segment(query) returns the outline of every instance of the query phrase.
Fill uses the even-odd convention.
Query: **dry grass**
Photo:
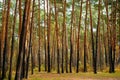
[[[98,74],[93,74],[92,72],[82,73],[83,72],[77,73],[66,73],[62,74],[50,73],[45,73],[41,72],[41,73],[36,72],[34,75],[29,75],[29,79],[27,80],[120,80],[120,72],[113,73],[111,74],[103,72],[98,72]]]

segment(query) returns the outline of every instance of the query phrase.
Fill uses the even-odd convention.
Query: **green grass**
[[[111,73],[111,74],[107,72],[99,72],[96,74],[92,73],[94,72],[89,72],[83,73],[85,72],[74,73],[76,72],[70,73],[65,73],[61,74],[63,73],[59,74],[58,74],[55,72],[50,73],[42,72],[35,71],[33,75],[32,76],[30,72],[29,74],[29,78],[26,80],[89,80],[87,79],[92,80],[102,80],[100,79],[105,80],[120,80],[120,71],[116,71],[115,73]],[[14,80],[14,77],[13,79],[14,75],[14,71],[13,73],[12,80]],[[9,79],[5,79],[3,80],[7,80]]]
[[[62,74],[52,73],[43,73],[45,72],[40,73],[36,72],[34,75],[29,75],[29,79],[27,80],[81,80],[85,79],[83,80],[89,79],[93,80],[94,79],[100,79],[104,80],[102,79],[107,80],[111,79],[114,80],[112,79],[116,80],[120,80],[120,72],[110,73],[112,74],[104,72],[99,72],[96,74],[92,73],[94,72],[90,72],[82,73],[84,72],[76,73],[66,73]]]
[[[118,68],[117,66],[115,70],[116,72],[115,73],[111,73],[110,75],[109,70],[109,68],[107,67],[102,71],[101,71],[96,74],[93,73],[92,70],[90,70],[87,72],[86,73],[82,72],[82,71],[81,69],[79,73],[75,73],[75,70],[73,70],[73,73],[62,73],[64,74],[60,73],[62,74],[56,74],[58,73],[54,70],[53,69],[51,73],[44,72],[44,69],[42,69],[42,72],[38,72],[38,68],[36,68],[34,69],[34,73],[35,74],[31,75],[31,71],[29,71],[29,78],[26,80],[89,80],[87,79],[92,80],[102,80],[100,79],[105,80],[120,80],[120,66],[118,66]],[[15,74],[15,73],[13,70],[12,76],[12,80],[14,80]],[[9,78],[5,79],[3,80],[9,80],[7,79]]]

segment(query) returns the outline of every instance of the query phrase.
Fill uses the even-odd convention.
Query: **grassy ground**
[[[98,74],[93,74],[93,72],[81,73],[83,72],[77,73],[66,73],[62,74],[50,73],[37,73],[39,72],[35,73],[34,75],[29,75],[29,79],[27,80],[120,80],[120,72],[113,73],[111,74],[103,72],[98,72]]]

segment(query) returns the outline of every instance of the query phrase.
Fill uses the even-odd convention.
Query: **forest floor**
[[[96,74],[92,73],[94,72],[90,72],[82,73],[84,72],[76,73],[68,73],[60,74],[54,73],[50,73],[40,72],[42,73],[36,72],[35,74],[31,75],[29,75],[29,79],[27,80],[120,80],[120,72],[111,73],[111,74],[107,72],[99,72]]]

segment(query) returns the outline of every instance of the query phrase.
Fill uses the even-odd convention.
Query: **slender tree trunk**
[[[55,50],[56,42],[55,38],[56,32],[55,34],[56,31],[54,29],[53,40],[52,45],[52,49],[51,62],[51,69],[55,70],[55,52],[56,48]]]
[[[33,6],[32,6],[31,29],[33,29],[34,26],[34,11],[35,11],[35,8],[34,7],[35,7],[35,0],[33,0]],[[31,74],[33,74],[34,73],[34,55],[32,50],[32,46],[31,46],[31,49],[30,49],[31,50]],[[31,32],[31,35],[32,35],[32,32]],[[31,42],[31,45],[32,45],[32,42]],[[31,30],[32,31],[32,30]],[[32,37],[31,37],[32,38]],[[32,40],[32,39],[31,40]]]
[[[114,69],[114,59],[115,59],[114,53],[115,54],[115,44],[114,44],[115,42],[114,42],[114,37],[116,37],[115,35],[117,34],[115,33],[116,31],[115,31],[115,27],[114,27],[115,25],[114,24],[116,24],[116,23],[114,23],[113,16],[114,16],[113,11],[112,11],[112,13],[111,13],[111,22],[110,23],[111,23],[111,26],[110,26],[110,48],[109,48],[109,73],[112,73],[115,72],[113,70]],[[112,6],[112,10],[113,10],[113,6]],[[112,2],[112,5],[113,5],[113,2]],[[112,32],[112,30],[114,31]],[[115,32],[114,32],[115,31]]]
[[[120,60],[120,11],[118,15],[119,15],[119,23],[118,21],[119,27],[119,53],[118,64]],[[118,5],[119,7],[120,5],[120,4]],[[120,2],[119,1],[119,3],[120,3]]]
[[[6,74],[7,70],[6,72],[7,65],[7,61],[6,63],[8,52],[7,50],[8,46],[7,42],[8,40],[8,32],[9,18],[10,8],[10,4],[11,0],[8,1],[7,12],[6,17],[7,15],[6,19],[5,30],[5,39],[3,40],[5,40],[4,44],[3,55],[3,60],[2,73],[2,79],[6,78]]]
[[[33,51],[33,47],[32,46],[34,45],[31,45],[31,50],[30,48],[31,56],[31,74],[35,73],[34,72],[34,64]]]
[[[31,30],[31,29],[30,18],[31,18],[30,15],[31,9],[30,8],[31,4],[31,0],[29,0],[28,11],[27,19],[27,23],[26,26],[30,27],[27,29],[30,29],[29,31],[30,31],[30,36],[28,44],[29,43],[28,51],[28,55],[26,57],[26,69],[25,67],[26,71],[24,75],[26,75],[23,77],[28,78],[28,74],[29,66],[29,61],[30,55],[31,51],[30,53],[32,45],[31,44],[31,38],[32,32],[30,30]],[[26,33],[26,35],[27,35],[27,34]],[[23,70],[24,70],[24,69],[23,68]]]
[[[27,65],[26,60],[26,53],[27,49],[26,51],[27,39],[27,30],[29,26],[30,22],[30,12],[31,0],[29,0],[27,8],[27,18],[26,16],[27,20],[26,18],[27,22],[25,23],[26,27],[26,30],[25,35],[26,35],[24,40],[23,49],[23,60],[22,65],[23,65],[21,69],[22,70],[21,73],[21,79],[24,78],[25,78],[26,72],[26,66],[27,68],[26,63]]]
[[[28,78],[28,74],[29,66],[29,61],[31,50],[32,44],[31,40],[32,36],[32,29],[30,24],[30,35],[29,44],[28,55],[26,61],[27,59],[26,64],[26,76],[25,74],[26,80]]]
[[[62,62],[61,66],[62,70],[62,73],[64,73],[64,30],[62,30]]]
[[[2,32],[0,30],[0,80],[1,78],[2,74],[1,76],[2,66],[2,58],[1,60],[2,56],[1,47],[1,43],[2,39],[1,41],[2,37],[1,34],[2,36]]]
[[[109,62],[109,71],[111,74],[111,51],[112,53],[111,48],[112,50],[111,45],[110,41],[111,43],[110,32],[111,34],[109,21],[108,8],[108,0],[106,0],[105,4],[106,10],[107,22],[107,34],[108,46],[108,50]]]
[[[5,31],[6,17],[6,2],[7,1],[3,0],[3,4],[2,15],[2,23],[1,34],[0,32],[1,36],[1,43],[0,41],[1,47],[0,45],[1,49],[0,47],[1,50],[0,55],[0,79],[2,79],[2,73],[3,59],[3,53],[4,41]]]
[[[116,0],[114,5],[113,6],[114,11],[113,14],[113,19],[112,17],[113,21],[113,24],[112,22],[113,26],[113,52],[112,57],[113,55],[112,62],[112,71],[114,74],[115,70],[115,59],[116,47],[116,11],[115,7],[117,7],[117,0]]]
[[[70,73],[72,73],[72,62],[73,56],[72,58],[73,54],[73,38],[72,40],[73,36],[72,37],[73,33],[73,29],[72,26],[73,28],[73,23],[74,11],[74,0],[72,2],[72,8],[71,21],[71,27],[70,40],[70,66],[69,70],[70,68]]]
[[[106,37],[105,30],[104,26],[105,28],[104,24],[104,20],[103,23],[103,39],[104,47],[105,59],[105,65],[108,66],[108,61],[107,56],[109,55],[107,55],[106,42]],[[103,20],[103,19],[102,18],[102,20]]]
[[[41,52],[40,48],[41,44],[41,37],[40,30],[41,32],[40,23],[40,0],[38,0],[38,2],[39,6],[38,4],[39,9],[38,7],[39,11],[38,17],[38,21],[39,33],[38,31],[39,35],[38,45],[39,43],[38,47],[39,45],[38,52],[38,66],[39,64],[38,70],[40,73],[41,69]]]
[[[26,66],[26,57],[25,59],[26,55],[26,50],[25,46],[26,42],[26,38],[25,41],[23,48],[23,61],[22,59],[23,63],[22,61],[21,73],[21,79],[25,77],[25,76],[26,68],[25,70]],[[25,32],[25,34],[26,34],[26,33]]]
[[[86,58],[87,54],[86,50],[87,50],[86,40],[87,32],[87,16],[88,12],[87,14],[88,10],[88,0],[86,0],[86,9],[85,22],[85,26],[84,39],[84,72],[88,72],[87,71]]]
[[[110,39],[109,52],[109,73],[112,73],[112,44],[111,37],[112,39],[111,34],[110,32],[110,34]]]
[[[100,27],[98,30],[98,45],[97,43],[98,47],[97,45],[98,49],[96,49],[97,51],[97,56],[98,54],[97,59],[98,64],[97,64],[100,69],[101,69],[101,49],[100,40],[101,42],[100,38],[101,40],[100,33]],[[100,15],[101,17],[101,14]],[[99,24],[100,24],[100,23],[99,22]]]
[[[65,53],[66,53],[65,56],[66,54],[65,59],[66,69],[66,73],[68,73],[68,46],[67,42],[68,44],[67,39],[66,28],[65,29],[65,50],[66,48]]]
[[[54,69],[54,63],[55,65],[54,60],[54,45],[55,41],[54,43],[54,37],[53,38],[52,45],[51,58],[51,67],[50,65],[51,69],[55,70]],[[54,35],[55,35],[54,33],[53,37]]]
[[[62,62],[61,66],[62,70],[62,73],[64,73],[64,38],[63,40],[64,36],[63,37],[64,33],[63,31],[62,36]]]
[[[81,23],[82,11],[82,6],[83,0],[81,0],[80,10],[79,21],[78,29],[78,33],[77,46],[77,66],[76,71],[78,74],[79,70],[79,56],[80,52],[79,54],[80,50],[79,52],[80,46],[80,29]]]
[[[64,42],[65,45],[64,44],[65,47],[65,53],[64,51],[65,55],[65,65],[66,73],[68,73],[68,50],[67,37],[66,24],[65,25],[66,21],[66,18],[65,20],[66,16],[66,0],[64,0],[63,6],[64,5],[63,18],[63,23],[64,31],[65,39],[64,37],[65,41],[65,44]],[[64,72],[63,70],[62,72]],[[63,55],[64,55],[64,54],[63,53]],[[63,68],[63,65],[62,66]]]
[[[55,13],[55,25],[56,33],[56,37],[57,41],[56,39],[57,43],[57,73],[60,73],[60,59],[59,46],[59,41],[58,37],[59,39],[58,34],[59,33],[58,26],[58,14],[56,4],[56,0],[54,0]]]
[[[114,61],[113,61],[115,57],[114,56],[115,52],[115,48],[113,47],[115,47],[114,42],[114,38],[115,34],[114,36],[115,32],[114,31],[115,31],[114,27],[115,28],[114,26],[116,25],[113,25],[117,23],[114,23],[114,9],[115,5],[114,7],[114,1],[112,1],[111,8],[111,20],[110,18],[111,22],[108,23],[112,23],[111,24],[109,32],[110,36],[110,40],[109,53],[109,73],[113,73],[114,71],[113,72],[114,65]],[[113,33],[112,31],[113,30]]]
[[[51,22],[50,24],[51,14],[51,7],[50,6],[48,7],[49,3],[48,0],[47,0],[47,39],[48,37],[47,42],[48,46],[47,44],[48,52],[48,72],[50,72],[51,71],[50,66],[50,26]],[[49,8],[50,7],[50,12],[49,10],[48,12]]]
[[[98,57],[99,60],[99,63],[100,71],[102,71],[102,54],[101,47],[102,49],[101,44],[102,43],[101,40],[100,29],[99,31],[99,35],[98,46],[99,57],[98,55],[99,59]]]
[[[93,72],[95,73],[95,62],[94,64],[95,60],[94,56],[95,54],[94,41],[93,28],[92,20],[92,16],[91,5],[90,0],[89,1],[89,5],[90,17],[90,23],[91,31],[91,35],[92,47],[92,51],[93,63],[93,69],[94,71]]]
[[[16,69],[15,80],[20,80],[21,70],[23,57],[23,53],[22,50],[23,52],[23,47],[25,42],[25,38],[26,34],[25,36],[26,29],[26,25],[25,27],[26,22],[27,12],[28,0],[25,1],[25,6],[23,14],[23,19],[22,26],[20,34],[19,45],[19,50],[17,62]]]
[[[20,39],[20,34],[22,26],[22,15],[21,2],[23,1],[19,0],[19,30],[18,35]]]
[[[44,50],[45,54],[45,71],[47,71],[47,55],[46,42],[46,14],[45,9],[46,5],[45,7],[46,3],[45,2],[47,1],[44,0],[44,46],[45,52]]]
[[[66,21],[65,19],[66,17],[66,0],[64,0],[63,5],[63,10],[64,8],[63,13],[63,24],[62,37],[62,73],[64,73],[64,58],[65,48],[64,50],[65,46],[65,42],[64,44],[65,36],[66,35],[65,32],[66,23],[65,25]]]
[[[95,65],[94,69],[95,67],[94,72],[96,75],[97,71],[97,56],[99,49],[98,51],[99,43],[98,45],[99,41],[99,37],[100,27],[100,10],[101,4],[101,0],[99,0],[98,9],[98,19],[97,26],[96,39],[96,51],[94,56],[95,62],[94,61]]]
[[[12,64],[14,51],[14,34],[15,30],[16,18],[17,10],[18,0],[16,0],[15,10],[14,14],[14,18],[12,31],[12,38],[11,45],[11,49],[10,62],[10,67],[8,79],[11,80],[12,76]]]

